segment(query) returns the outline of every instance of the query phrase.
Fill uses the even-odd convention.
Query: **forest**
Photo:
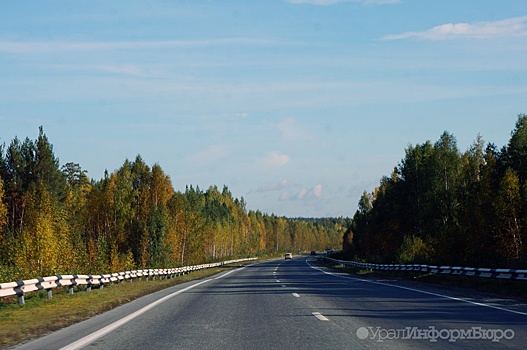
[[[527,268],[526,246],[527,232],[527,115],[520,114],[507,145],[500,149],[492,143],[486,143],[479,135],[467,151],[461,153],[452,134],[445,131],[433,145],[430,141],[420,144],[408,146],[404,157],[389,176],[383,177],[373,192],[364,192],[360,199],[352,224],[343,237],[343,249],[347,258],[378,263],[411,263],[500,268]]]
[[[171,180],[159,164],[148,166],[139,154],[134,161],[125,160],[123,165],[112,173],[105,172],[101,180],[90,179],[78,163],[71,162],[61,165],[48,138],[40,126],[37,140],[15,138],[8,144],[0,144],[0,283],[60,274],[97,274],[147,268],[168,268],[233,258],[280,254],[287,251],[300,252],[341,246],[343,234],[352,222],[346,218],[332,218],[310,219],[280,217],[247,209],[244,198],[234,198],[227,185],[220,189],[213,185],[204,191],[197,186],[187,185],[184,192],[174,190]]]

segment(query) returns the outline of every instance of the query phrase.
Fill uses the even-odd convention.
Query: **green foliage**
[[[7,223],[7,214],[8,210],[7,206],[4,202],[4,184],[2,179],[0,176],[0,232],[2,231]]]
[[[175,192],[170,180],[158,163],[149,167],[139,155],[132,161],[126,160],[120,168],[97,181],[89,179],[78,163],[70,162],[61,167],[41,126],[37,140],[33,141],[27,137],[23,143],[16,137],[7,148],[0,146],[0,282],[39,277],[51,274],[94,274],[146,268],[162,268],[194,264],[233,257],[291,251],[323,250],[327,247],[337,247],[344,231],[350,223],[347,219],[290,219],[247,210],[244,198],[234,198],[226,185],[220,192],[216,186],[211,186],[205,191],[191,185],[183,192]]]
[[[405,157],[395,169],[391,176],[382,179],[379,187],[371,195],[365,192],[359,202],[359,209],[354,217],[352,228],[344,237],[344,249],[365,260],[378,259],[385,263],[402,262],[423,262],[435,264],[464,265],[499,267],[527,267],[526,251],[527,227],[527,116],[520,114],[508,145],[499,151],[490,143],[485,149],[485,143],[479,135],[473,145],[463,154],[459,152],[454,136],[445,131],[434,145],[429,140],[422,145],[409,146],[406,150]]]
[[[398,251],[397,258],[397,262],[401,264],[418,263],[426,263],[429,259],[430,253],[430,249],[426,243],[424,242],[422,238],[414,236],[404,236],[403,242]]]

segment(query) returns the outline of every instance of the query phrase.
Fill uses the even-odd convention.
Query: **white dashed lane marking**
[[[318,312],[313,312],[312,314],[318,319],[322,321],[328,321],[330,320]]]

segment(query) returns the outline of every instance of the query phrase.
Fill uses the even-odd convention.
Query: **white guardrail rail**
[[[352,266],[365,269],[387,271],[408,271],[432,273],[439,274],[458,275],[491,278],[523,280],[527,280],[527,270],[505,269],[480,268],[464,267],[442,266],[435,266],[415,264],[408,265],[398,264],[377,264],[339,260],[327,257],[323,257],[323,259],[339,264],[347,266]]]
[[[244,258],[242,259],[230,260],[226,261],[167,269],[149,269],[128,271],[108,274],[94,275],[61,275],[44,277],[33,279],[14,282],[0,283],[0,298],[14,295],[18,295],[18,301],[20,305],[25,304],[24,295],[31,292],[37,291],[46,290],[48,299],[52,299],[52,289],[64,286],[68,288],[68,293],[72,295],[74,286],[82,285],[86,285],[86,291],[91,291],[91,287],[95,285],[102,289],[105,284],[127,281],[131,282],[135,279],[140,280],[144,277],[147,282],[151,277],[153,281],[157,278],[164,279],[172,278],[195,271],[235,263],[256,260],[259,258]]]

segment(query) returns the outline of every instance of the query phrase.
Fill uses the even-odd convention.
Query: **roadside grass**
[[[102,288],[92,288],[92,292],[86,292],[84,285],[74,289],[74,294],[70,296],[66,288],[53,290],[53,299],[48,299],[45,291],[36,292],[25,295],[25,305],[18,305],[17,296],[0,299],[0,348],[6,348],[47,334],[109,310],[143,296],[166,288],[193,280],[205,278],[223,271],[230,270],[245,264],[239,263],[226,266],[196,271],[189,274],[163,280],[125,282],[106,285]]]
[[[520,280],[496,279],[470,276],[454,275],[445,275],[428,273],[406,272],[397,272],[377,271],[348,266],[327,264],[327,262],[322,262],[327,266],[338,270],[344,272],[362,277],[368,276],[372,277],[419,281],[419,282],[452,287],[459,287],[484,292],[491,293],[506,297],[511,297],[527,299],[527,281]]]

